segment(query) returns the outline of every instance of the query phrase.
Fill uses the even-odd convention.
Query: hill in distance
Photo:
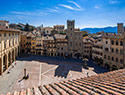
[[[102,31],[104,31],[106,33],[117,33],[117,27],[106,27],[102,28],[84,28],[80,30],[83,31],[88,31],[90,33],[96,33]]]

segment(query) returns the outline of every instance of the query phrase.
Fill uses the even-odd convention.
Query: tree
[[[83,35],[83,37],[88,36],[88,32],[86,31],[82,31]]]
[[[29,24],[27,22],[25,28],[24,26],[24,31],[30,31]]]

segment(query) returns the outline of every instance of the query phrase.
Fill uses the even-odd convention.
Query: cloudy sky
[[[76,24],[76,27],[80,28],[85,27],[96,27],[115,26],[119,22],[125,22],[125,0],[0,0],[0,20],[9,20],[11,24],[12,23],[28,23],[32,25],[38,26],[42,24],[45,26],[50,26],[58,24],[62,24],[66,25],[66,21],[67,19],[72,20],[72,19],[75,20]]]

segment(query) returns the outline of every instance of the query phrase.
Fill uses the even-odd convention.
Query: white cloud
[[[59,6],[61,6],[71,10],[81,11],[83,9],[81,8],[75,8],[71,6],[62,4],[59,4]]]
[[[54,9],[47,9],[51,12],[61,13],[58,11],[60,10]]]
[[[31,16],[41,16],[49,14],[45,12],[40,11],[42,10],[36,10],[38,11],[28,12],[30,11],[25,12],[21,11],[11,11],[10,13],[18,15]]]
[[[74,4],[75,5],[79,8],[81,8],[81,6],[77,4],[77,3],[73,1],[69,1],[69,2]]]
[[[109,3],[112,4],[117,4],[121,2],[117,0],[116,0],[109,0]]]
[[[100,6],[99,5],[95,5],[94,8],[99,9],[100,9]]]
[[[68,5],[60,4],[58,5],[69,9],[74,10],[74,8]]]

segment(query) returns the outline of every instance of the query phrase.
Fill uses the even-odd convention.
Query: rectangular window
[[[120,46],[123,46],[123,41],[120,41]]]
[[[112,45],[114,45],[114,40],[111,41]]]
[[[110,49],[113,51],[111,52],[114,52],[114,48]]]
[[[109,51],[109,49],[107,48],[105,48],[105,51]]]
[[[108,60],[110,60],[110,56],[108,56]]]
[[[123,50],[121,48],[120,50],[120,54],[123,54]]]
[[[6,33],[4,33],[4,37],[6,37]]]
[[[118,41],[116,41],[116,45],[118,45]]]
[[[112,57],[112,61],[114,61],[114,57]]]
[[[116,53],[118,53],[118,49],[116,49]]]
[[[106,41],[106,44],[108,44],[108,41]]]

